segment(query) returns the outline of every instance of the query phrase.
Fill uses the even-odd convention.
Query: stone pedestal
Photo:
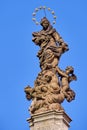
[[[43,113],[35,114],[31,115],[31,118],[26,120],[28,121],[29,124],[30,122],[30,130],[68,130],[69,126],[69,124],[71,121],[70,117],[63,111],[56,111],[52,110],[54,111],[41,112]]]

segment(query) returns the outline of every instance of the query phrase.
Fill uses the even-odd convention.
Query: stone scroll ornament
[[[57,111],[64,110],[64,109],[61,105],[61,104],[65,99],[69,102],[70,102],[75,99],[75,93],[70,87],[70,82],[77,79],[75,74],[74,73],[74,68],[71,66],[67,66],[64,71],[58,66],[60,58],[62,55],[63,54],[69,50],[68,45],[65,43],[60,35],[52,26],[56,21],[56,19],[55,12],[49,8],[42,6],[43,7],[36,8],[34,14],[33,12],[33,16],[32,20],[38,25],[40,24],[42,26],[42,30],[38,32],[34,32],[32,33],[33,37],[32,41],[37,45],[41,48],[40,49],[37,55],[40,61],[40,65],[41,71],[38,75],[34,83],[34,87],[30,87],[29,84],[25,89],[26,97],[28,100],[32,100],[31,106],[30,106],[29,110],[31,114],[34,114],[51,110],[59,110]],[[52,25],[49,21],[46,16],[42,18],[40,22],[37,22],[36,17],[35,19],[36,13],[40,10],[47,10],[51,12],[53,16],[54,21],[53,19]]]

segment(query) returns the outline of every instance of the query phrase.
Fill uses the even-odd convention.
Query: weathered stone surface
[[[35,114],[31,115],[31,118],[26,120],[30,123],[30,130],[68,130],[69,126],[69,124],[71,121],[70,117],[63,111],[56,111],[52,110],[54,111],[41,112],[43,113]]]
[[[57,111],[63,110],[61,104],[65,99],[69,102],[70,102],[75,99],[75,93],[70,87],[70,82],[77,79],[74,73],[74,68],[71,66],[66,67],[66,69],[65,70],[61,70],[58,65],[59,63],[60,58],[65,52],[69,50],[68,46],[64,41],[57,31],[50,25],[50,23],[46,17],[44,17],[41,21],[42,30],[39,32],[33,32],[33,37],[32,41],[37,45],[41,48],[40,49],[37,55],[40,61],[40,65],[41,71],[38,75],[35,81],[34,86],[33,88],[28,85],[25,89],[26,97],[29,101],[30,100],[32,99],[32,103],[29,109],[31,114],[33,114],[47,111],[54,110],[59,110]]]

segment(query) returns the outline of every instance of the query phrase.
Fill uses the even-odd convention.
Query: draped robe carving
[[[41,71],[38,75],[35,81],[34,86],[35,87],[31,87],[28,85],[25,89],[26,97],[29,101],[30,100],[32,99],[32,103],[29,110],[30,110],[31,114],[38,113],[40,112],[54,109],[59,110],[63,110],[63,108],[61,105],[61,104],[65,99],[69,102],[70,102],[75,99],[75,93],[70,87],[70,82],[77,79],[74,73],[74,68],[71,66],[66,67],[66,69],[65,70],[61,70],[58,65],[59,63],[60,58],[65,52],[69,50],[68,45],[64,42],[62,38],[59,34],[50,24],[50,23],[46,17],[45,16],[42,20],[41,18],[41,23],[40,23],[43,28],[40,32],[33,32],[33,37],[32,41],[37,45],[41,48],[40,49],[37,55],[40,61],[40,65]]]

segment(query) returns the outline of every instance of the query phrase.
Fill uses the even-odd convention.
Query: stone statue
[[[37,113],[54,109],[60,111],[58,110],[63,110],[63,108],[61,105],[61,104],[65,99],[69,102],[75,99],[75,93],[70,87],[70,82],[77,79],[74,73],[74,68],[71,66],[66,67],[66,69],[65,70],[61,70],[58,65],[60,58],[62,54],[69,50],[68,45],[64,42],[62,38],[56,30],[52,27],[50,23],[46,17],[42,18],[40,24],[42,26],[42,30],[39,32],[33,32],[33,37],[32,41],[37,45],[41,48],[40,49],[37,55],[40,61],[40,65],[41,71],[38,75],[35,81],[34,86],[35,87],[31,87],[28,85],[25,89],[26,97],[29,101],[30,100],[32,99],[32,103],[29,110],[30,110],[31,114]]]

